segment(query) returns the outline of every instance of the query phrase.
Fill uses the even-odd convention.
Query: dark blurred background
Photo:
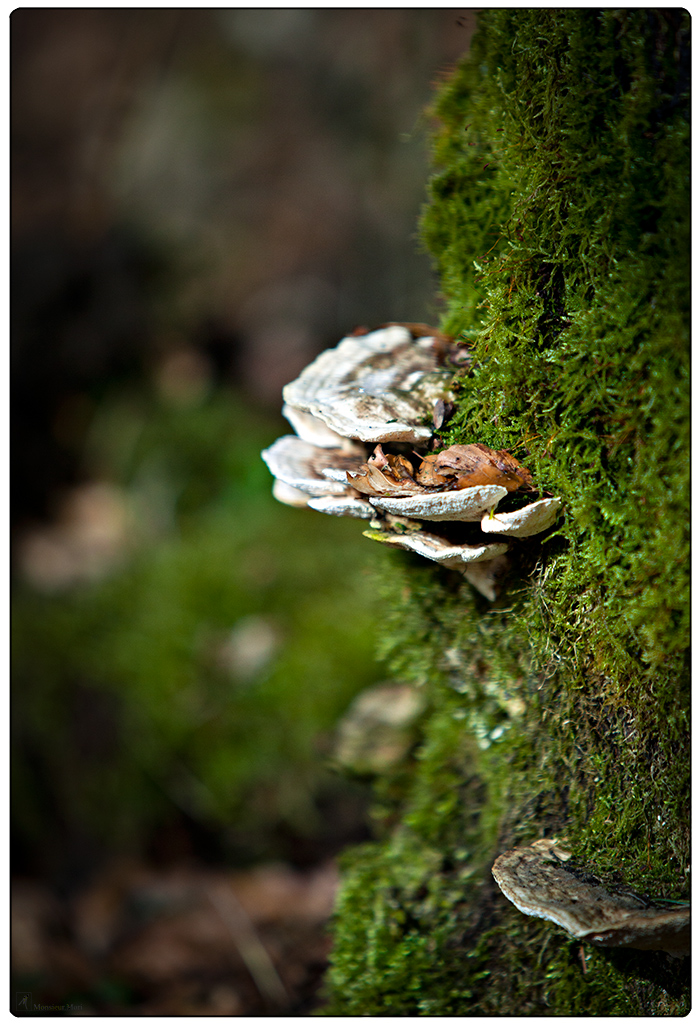
[[[460,10],[72,10],[24,8],[11,17],[12,191],[11,296],[12,751],[13,991],[70,1012],[209,1014],[307,1013],[314,1007],[328,945],[325,927],[337,878],[333,855],[367,835],[367,782],[333,762],[338,724],[356,696],[382,679],[374,658],[372,565],[385,554],[363,539],[357,524],[276,505],[259,451],[289,427],[280,416],[281,387],[320,351],[360,324],[437,318],[436,281],[415,233],[428,170],[428,105],[434,88],[469,45],[475,15]]]

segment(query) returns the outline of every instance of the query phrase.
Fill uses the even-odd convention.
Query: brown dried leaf
[[[375,496],[406,496],[424,492],[424,488],[409,477],[397,480],[384,473],[375,466],[368,462],[360,468],[358,473],[347,472],[347,482],[360,493]]]
[[[426,487],[446,487],[449,482],[448,477],[438,472],[435,465],[435,461],[438,456],[436,453],[425,456],[415,476],[416,481]]]
[[[410,461],[403,455],[385,454],[381,444],[377,444],[367,463],[359,467],[360,471],[358,475],[348,473],[348,482],[357,490],[364,494],[370,494],[374,496],[386,495],[403,496],[423,491],[422,487],[416,484],[413,478],[414,470]]]
[[[389,463],[393,475],[398,479],[414,478],[414,469],[409,459],[402,455],[389,456]]]
[[[369,464],[380,470],[384,470],[389,464],[388,460],[384,452],[381,444],[377,444],[372,454],[367,461]]]
[[[454,445],[441,452],[426,456],[416,476],[417,481],[426,486],[436,486],[440,483],[455,485],[460,488],[491,484],[505,487],[509,491],[514,491],[520,487],[532,485],[532,477],[529,471],[505,450],[493,450],[482,444],[477,443],[466,445]]]
[[[379,469],[388,477],[395,482],[406,479],[413,479],[414,475],[414,468],[410,461],[402,455],[385,454],[380,443],[375,448],[373,453],[366,462],[372,466]]]
[[[436,430],[441,429],[448,421],[452,416],[455,410],[455,405],[451,402],[446,402],[442,399],[438,399],[435,404],[433,410],[433,423]]]

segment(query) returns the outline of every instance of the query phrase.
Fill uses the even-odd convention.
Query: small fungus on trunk
[[[550,841],[545,840],[508,851],[497,858],[492,869],[493,876],[504,895],[523,913],[554,922],[575,938],[586,940],[597,946],[630,948],[641,950],[661,950],[677,957],[689,955],[690,939],[690,906],[668,909],[652,905],[653,901],[629,894],[610,893],[590,871],[580,869],[568,862],[570,855]]]

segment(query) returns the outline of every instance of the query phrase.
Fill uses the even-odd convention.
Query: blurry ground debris
[[[404,759],[416,741],[417,735],[416,723],[426,706],[426,697],[417,687],[398,684],[384,684],[368,689],[357,696],[338,724],[332,757],[340,765],[359,775],[381,774]]]
[[[337,869],[330,860],[305,873],[283,864],[266,864],[248,871],[228,872],[183,864],[159,870],[137,861],[123,860],[106,865],[90,882],[69,896],[56,897],[43,882],[17,878],[12,887],[12,967],[14,988],[31,991],[34,1003],[80,1005],[82,1014],[203,1015],[248,1016],[309,1013],[317,1003],[317,988],[325,966],[330,940],[326,929],[337,885]]]
[[[361,540],[329,520],[320,527],[269,500],[268,474],[257,453],[278,426],[222,388],[184,404],[158,392],[128,388],[105,397],[92,421],[86,458],[95,482],[66,491],[59,519],[24,532],[16,548],[16,577],[13,598],[13,838],[18,867],[72,880],[108,850],[143,850],[170,821],[189,823],[195,850],[206,835],[220,856],[242,860],[289,856],[304,864],[328,855],[363,833],[361,788],[333,773],[324,762],[326,739],[356,693],[376,681],[371,628],[371,582],[362,568],[371,560]]]
[[[65,937],[64,897],[116,848],[182,853],[210,863],[281,856],[310,865],[365,835],[365,793],[322,766],[332,727],[356,691],[374,680],[369,603],[347,581],[362,582],[360,564],[332,526],[318,556],[306,560],[304,534],[316,544],[320,533],[272,511],[262,468],[250,469],[270,425],[227,390],[231,382],[277,404],[278,386],[270,369],[290,377],[328,333],[367,316],[405,313],[405,295],[430,294],[429,272],[411,242],[424,162],[420,134],[400,140],[387,103],[369,121],[361,109],[388,83],[399,98],[401,128],[409,137],[428,84],[415,70],[416,44],[430,67],[436,38],[398,15],[339,15],[345,27],[309,11],[310,24],[256,25],[254,12],[232,12],[227,34],[207,12],[20,11],[13,15],[13,203],[12,354],[14,566],[13,869],[33,873],[37,912],[19,918],[33,923],[28,947],[17,927],[18,970],[39,999],[46,970],[45,1002],[62,1001],[73,986],[98,1008],[136,1003],[147,980],[122,979],[106,958]],[[269,1009],[243,963],[239,982],[172,981],[147,1012],[259,1013]],[[308,958],[311,984],[322,969],[326,939],[294,934],[277,940],[278,973],[301,1011]],[[357,621],[317,587],[321,570],[328,570],[361,616]],[[371,54],[358,66],[364,44],[385,47],[381,78]],[[47,941],[50,963],[27,964],[27,949]],[[344,138],[343,108],[355,117],[350,139]],[[333,665],[338,657],[348,665],[344,683]],[[188,135],[193,108],[203,131]],[[373,157],[375,137],[386,150],[381,161]],[[307,115],[316,98],[329,107]],[[179,952],[184,975],[196,973]],[[312,600],[299,603],[300,586]]]
[[[470,32],[447,11],[19,9],[11,17],[12,300],[13,522],[50,514],[55,486],[80,482],[80,451],[91,412],[110,381],[138,378],[153,357],[192,344],[213,363],[217,379],[226,378],[272,406],[281,388],[316,353],[354,323],[404,316],[420,319],[433,296],[429,263],[415,246],[415,219],[427,166],[421,120],[433,76],[461,53]]]
[[[190,11],[20,9],[12,13],[12,201],[13,867],[37,899],[28,946],[17,931],[19,953],[48,941],[53,951],[47,999],[89,987],[88,1006],[124,1008],[141,998],[94,954],[86,967],[66,925],[66,904],[116,854],[229,866],[280,857],[310,868],[366,834],[366,790],[325,765],[335,724],[358,691],[376,682],[371,628],[371,583],[363,573],[363,541],[329,522],[327,531],[274,507],[257,451],[275,436],[280,385],[354,323],[406,316],[423,320],[433,292],[429,263],[415,247],[415,218],[426,170],[421,114],[433,78],[463,50],[471,27],[443,11]],[[153,1012],[264,1012],[226,978],[213,987],[186,980],[152,1003]],[[272,948],[274,967],[301,1007],[304,1003]]]

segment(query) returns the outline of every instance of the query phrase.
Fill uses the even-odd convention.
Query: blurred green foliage
[[[491,606],[453,573],[399,559],[383,567],[381,649],[391,672],[424,688],[432,707],[411,769],[379,781],[375,811],[378,841],[346,854],[328,988],[327,1014],[460,1015],[679,1015],[689,1010],[689,960],[673,961],[665,954],[592,949],[552,925],[528,918],[506,902],[490,876],[498,852],[553,835],[610,885],[623,882],[652,897],[687,899],[689,862],[689,22],[683,10],[499,10],[484,11],[470,52],[436,97],[435,165],[422,231],[438,265],[447,306],[442,328],[471,343],[474,368],[458,382],[457,410],[443,433],[444,444],[479,442],[511,451],[530,468],[541,490],[564,498],[564,519],[547,540],[521,543],[503,598]]]
[[[309,839],[324,834],[318,802],[353,790],[325,766],[329,740],[337,720],[357,692],[375,680],[372,593],[367,567],[375,553],[351,523],[280,505],[271,497],[271,477],[259,454],[283,428],[222,387],[189,406],[173,405],[145,389],[108,395],[96,410],[85,459],[92,477],[120,487],[129,513],[128,541],[120,564],[100,578],[57,593],[42,593],[19,581],[13,594],[13,782],[16,837],[25,847],[50,856],[45,837],[72,835],[114,851],[139,849],[156,827],[183,811],[191,820],[229,835],[231,849],[251,855],[276,854],[274,835],[280,830]]]

